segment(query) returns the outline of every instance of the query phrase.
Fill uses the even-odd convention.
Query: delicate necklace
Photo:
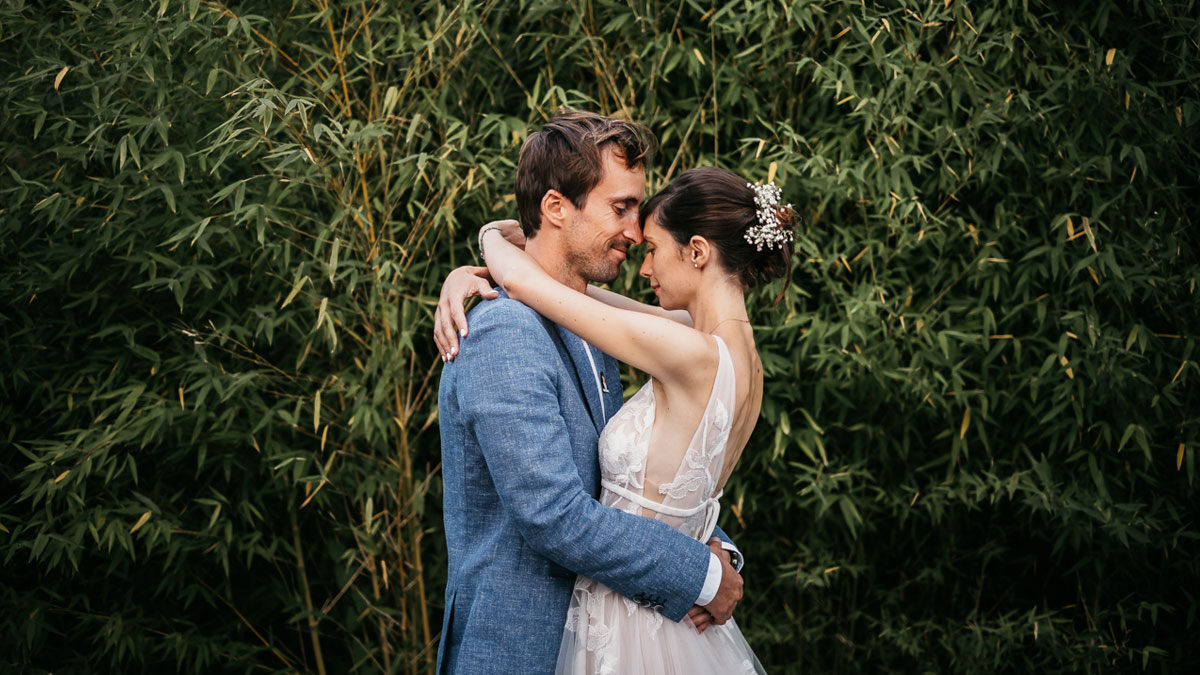
[[[745,323],[749,325],[751,321],[735,318],[728,318],[718,322],[713,328],[712,330],[708,331],[708,334],[713,334],[718,327],[724,323],[734,321]]]

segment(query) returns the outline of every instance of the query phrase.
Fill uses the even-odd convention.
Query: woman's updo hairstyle
[[[760,250],[746,239],[747,229],[761,226],[753,188],[749,187],[746,180],[729,171],[714,167],[697,167],[684,172],[644,204],[639,215],[642,227],[652,214],[659,225],[669,232],[679,245],[688,245],[692,236],[701,236],[708,240],[717,251],[723,267],[737,276],[744,288],[781,277],[786,278],[784,291],[791,279],[792,237],[772,248],[765,246]],[[789,206],[775,206],[778,227],[790,229],[794,226],[795,214]]]

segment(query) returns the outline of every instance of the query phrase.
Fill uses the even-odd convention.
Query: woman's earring
[[[698,269],[698,263],[693,262],[693,267]]]

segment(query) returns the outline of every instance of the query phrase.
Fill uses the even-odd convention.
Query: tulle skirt
[[[679,623],[664,619],[662,615],[619,595],[600,583],[581,577],[576,582],[556,666],[556,675],[748,675],[765,674],[764,670],[733,620],[721,626],[711,626],[699,634],[688,618]]]

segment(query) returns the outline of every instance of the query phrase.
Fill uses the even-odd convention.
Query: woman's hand
[[[464,338],[469,334],[464,308],[466,300],[477,295],[485,299],[495,299],[499,293],[493,289],[487,267],[464,266],[455,269],[447,277],[443,285],[434,318],[434,338],[444,362],[452,361],[457,354],[459,337]]]
[[[434,338],[444,362],[451,362],[457,355],[460,338],[465,338],[469,332],[464,308],[466,300],[477,295],[485,299],[495,299],[499,294],[493,289],[493,280],[487,267],[463,266],[452,271],[444,281],[434,318]],[[489,222],[481,228],[480,233],[489,228],[498,230],[504,239],[523,250],[526,239],[517,220],[505,219]]]
[[[506,219],[502,220],[492,221],[483,226],[481,230],[490,226],[496,226],[506,240],[524,251],[526,242],[526,238],[517,220]]]

